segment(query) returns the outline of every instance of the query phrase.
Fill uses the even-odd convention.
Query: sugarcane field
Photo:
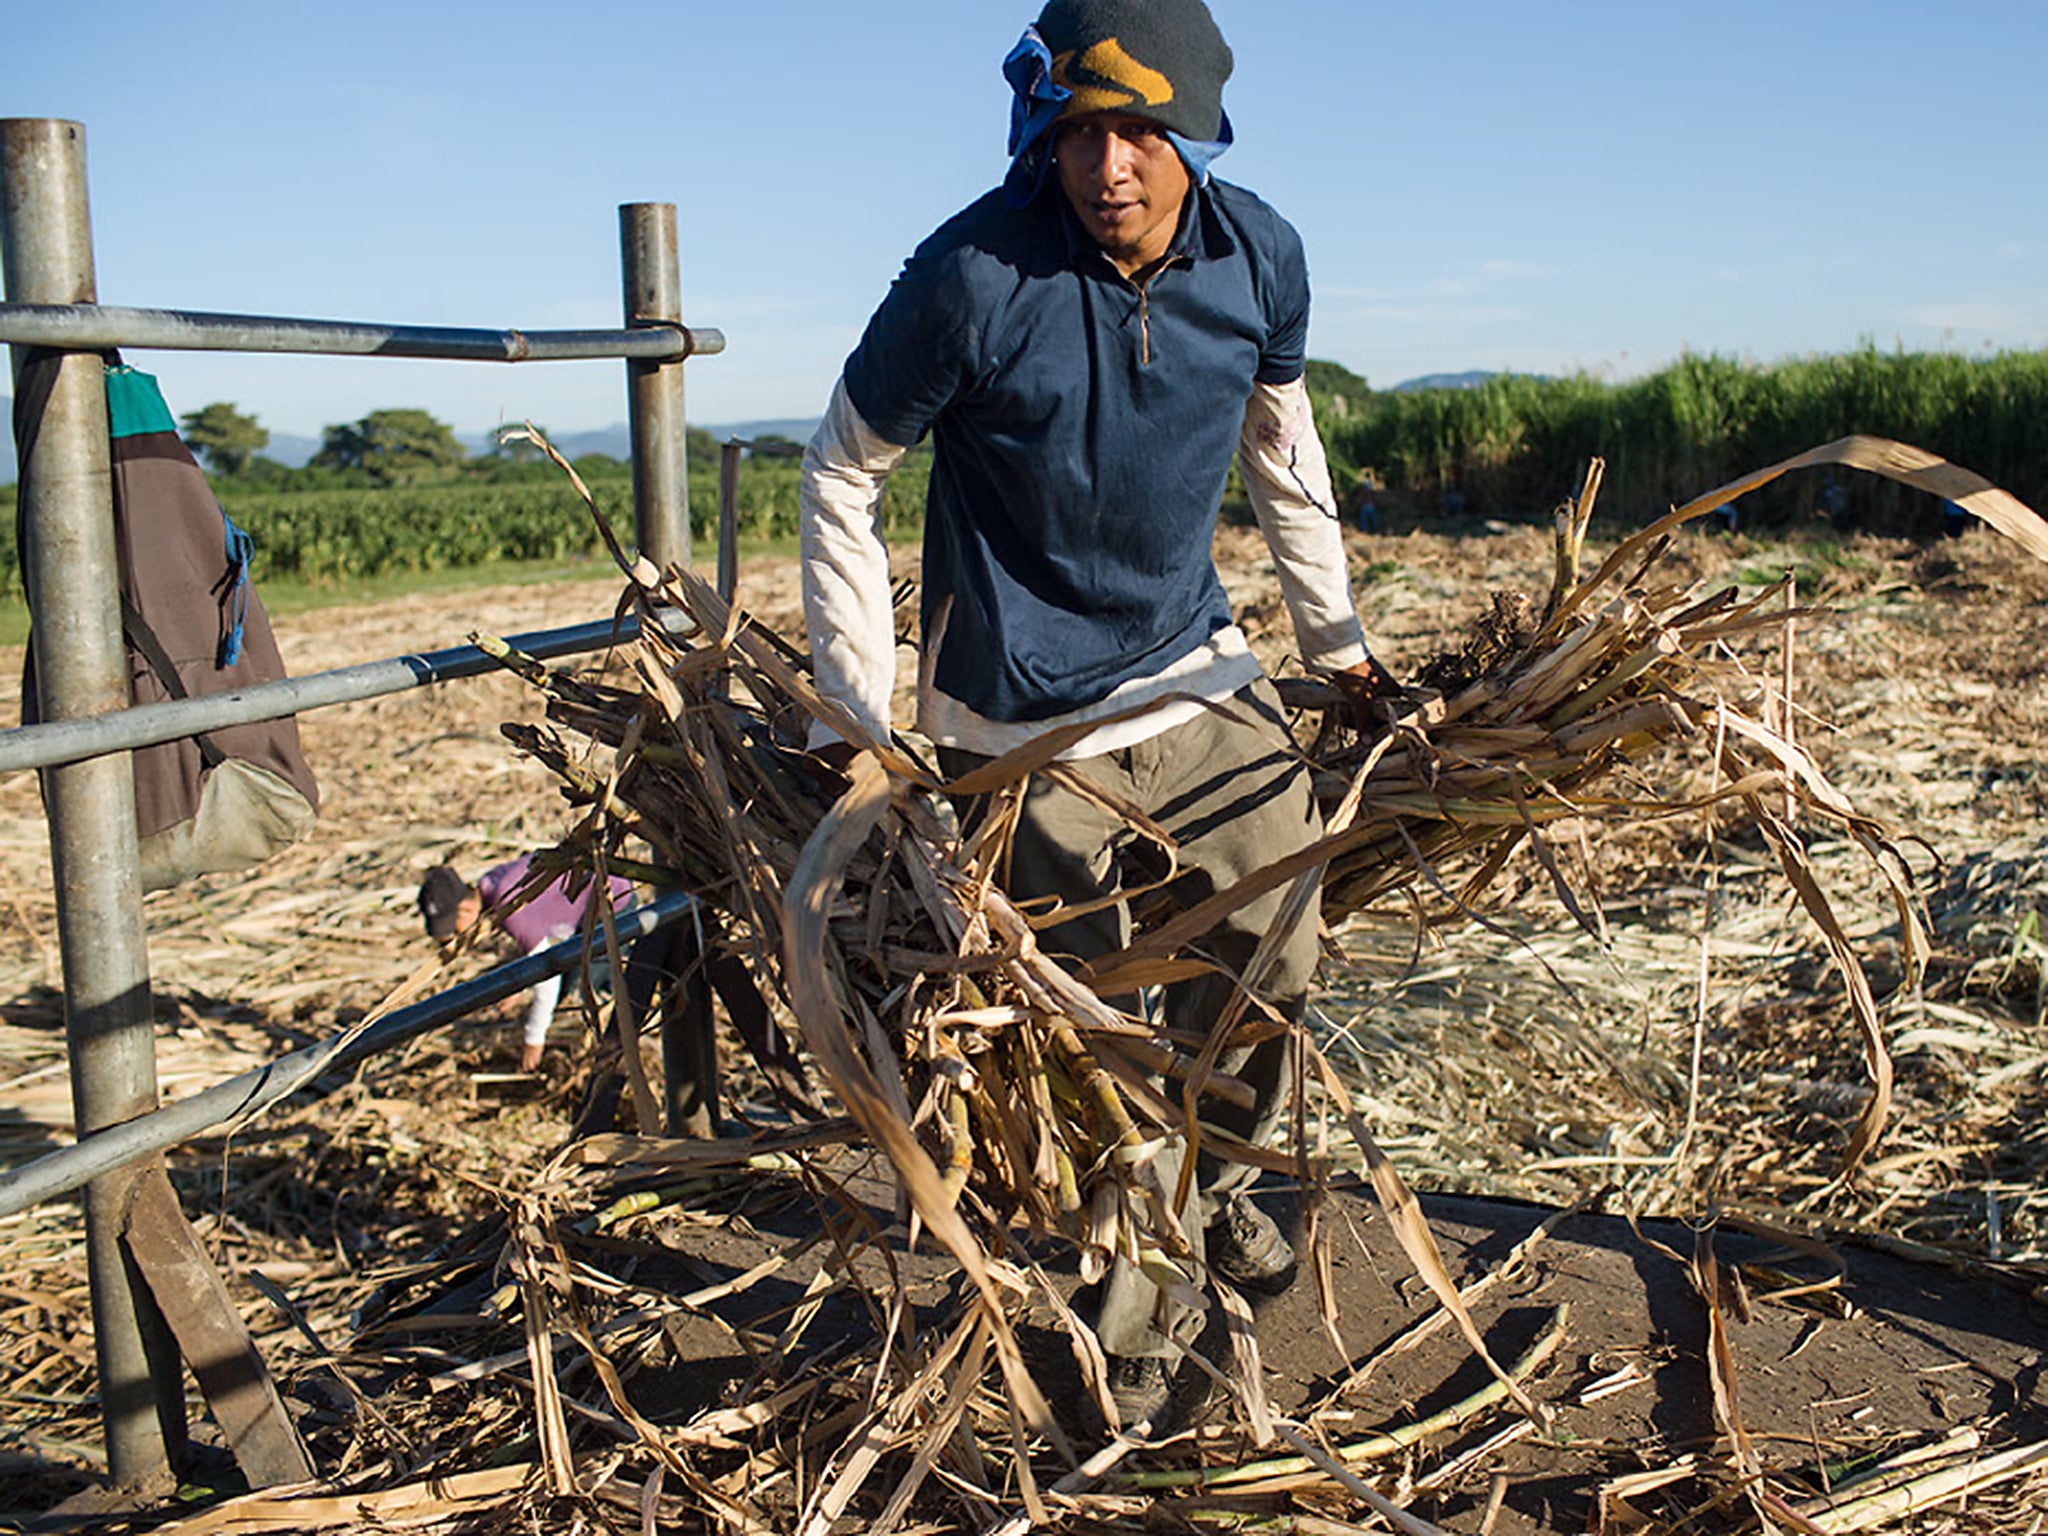
[[[1728,486],[1674,485],[1660,505],[1609,505],[1597,460],[1559,505],[1449,531],[1419,517],[1343,534],[1360,616],[1403,691],[1363,706],[1302,668],[1272,560],[1256,529],[1226,518],[1215,549],[1234,615],[1283,696],[1322,803],[1323,840],[1196,904],[1173,900],[1171,839],[1129,817],[1151,867],[1128,949],[1076,971],[1032,942],[1045,914],[1004,894],[1006,840],[1024,784],[1063,769],[1044,739],[949,783],[917,737],[876,742],[811,686],[796,558],[659,569],[627,548],[586,575],[278,615],[278,645],[295,676],[471,640],[500,656],[494,672],[302,715],[323,801],[316,831],[255,869],[163,889],[145,903],[159,1090],[168,1104],[384,1018],[493,964],[488,934],[430,941],[415,901],[428,870],[509,860],[694,898],[650,998],[610,984],[625,945],[597,902],[539,1067],[522,1069],[518,995],[316,1075],[281,1100],[168,1148],[168,1184],[254,1348],[311,1479],[251,1479],[206,1383],[187,1378],[192,1472],[143,1498],[104,1499],[83,1209],[74,1193],[0,1217],[0,1523],[10,1530],[240,1536],[266,1531],[870,1533],[1831,1532],[2041,1533],[2048,1509],[2048,524],[2003,491],[1908,446],[1852,437]],[[49,832],[34,774],[0,778],[0,1168],[17,1169],[75,1141]],[[1205,968],[1201,938],[1225,911],[1270,891],[1321,916],[1322,958],[1306,1021],[1294,1026],[1238,993],[1207,1040],[1158,1031],[1131,1004]],[[1081,1296],[1120,1254],[1203,1313],[1168,1434],[1125,1433]],[[1301,1270],[1279,1296],[1241,1292],[1191,1258],[1159,1149],[1175,1137],[1260,1170],[1253,1198],[1293,1238]],[[1910,534],[1746,525],[1715,514],[1766,482],[1821,470],[1901,486],[1935,510]],[[1228,1044],[1287,1038],[1287,1109],[1271,1146],[1205,1129],[1193,1106],[1250,1092],[1218,1064]],[[717,1090],[693,1136],[664,1116],[662,1046],[692,1009],[714,1030]],[[642,617],[635,639],[552,662],[502,640],[611,614]],[[897,540],[900,722],[915,690],[915,540]],[[814,716],[863,748],[843,769],[802,750]],[[23,654],[0,651],[0,708],[18,713]],[[582,489],[593,518],[629,530],[631,511]]]

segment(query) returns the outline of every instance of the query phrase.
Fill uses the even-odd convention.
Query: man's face
[[[1053,150],[1060,187],[1083,225],[1117,268],[1128,277],[1160,258],[1171,244],[1190,183],[1188,171],[1163,127],[1147,119],[1120,112],[1094,112],[1062,120],[1056,127]]]

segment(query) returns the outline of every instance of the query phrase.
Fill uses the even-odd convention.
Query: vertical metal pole
[[[44,775],[65,989],[65,1013],[75,1120],[80,1135],[153,1111],[158,1099],[130,755],[124,752],[49,770]],[[65,356],[32,448],[19,467],[38,699],[44,720],[60,721],[128,706],[127,670],[121,636],[102,366],[95,354]],[[147,1163],[93,1180],[85,1207],[99,1389],[111,1481],[118,1487],[141,1486],[161,1475],[183,1434],[182,1386],[175,1346],[120,1238],[129,1204]],[[96,301],[82,125],[58,119],[0,119],[0,269],[11,302],[70,304]],[[16,348],[17,376],[26,355]]]
[[[716,590],[719,596],[729,602],[735,597],[737,589],[737,510],[738,478],[744,447],[739,439],[730,439],[721,445],[718,515],[719,513],[716,576]]]
[[[691,561],[683,363],[653,364],[627,361],[635,512],[641,551],[663,569]],[[666,1114],[670,1135],[710,1136],[715,1123],[716,1057],[709,997],[694,944],[687,949],[679,931],[664,948],[674,966],[673,995],[664,1000],[661,1024]],[[667,203],[621,204],[619,211],[626,326],[682,321],[676,206]]]
[[[690,534],[685,443],[684,364],[627,361],[636,525],[641,552],[662,568],[690,562]],[[675,204],[667,203],[622,204],[619,209],[626,326],[682,322]]]

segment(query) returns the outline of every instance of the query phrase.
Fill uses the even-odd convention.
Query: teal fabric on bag
[[[119,439],[162,432],[177,433],[177,424],[161,394],[154,376],[125,365],[116,365],[105,370],[105,385],[109,416],[110,438]]]

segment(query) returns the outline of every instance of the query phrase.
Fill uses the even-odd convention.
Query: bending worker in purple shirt
[[[1002,67],[1013,97],[1007,179],[942,225],[910,257],[846,364],[804,462],[801,527],[806,624],[817,683],[876,739],[889,740],[896,665],[888,560],[876,515],[884,480],[920,440],[934,445],[923,535],[919,727],[954,776],[1058,727],[1078,731],[1060,758],[1103,792],[1083,797],[1046,774],[1033,777],[1012,848],[1010,895],[1103,905],[1040,932],[1045,950],[1078,963],[1119,950],[1131,935],[1120,864],[1137,840],[1107,805],[1134,804],[1172,834],[1180,872],[1172,889],[1188,905],[1316,839],[1321,829],[1309,777],[1275,692],[1234,620],[1211,555],[1216,522],[1234,456],[1275,563],[1304,662],[1364,699],[1394,687],[1368,654],[1349,586],[1341,523],[1304,383],[1310,284],[1296,230],[1258,197],[1209,174],[1233,136],[1220,99],[1233,59],[1203,0],[1051,0]],[[1131,1263],[1118,1261],[1100,1295],[1095,1328],[1110,1359],[1109,1392],[1125,1425],[1167,1423],[1176,1360],[1203,1320]],[[1289,1239],[1246,1196],[1253,1169],[1203,1156],[1184,1225],[1199,1269],[1255,1291],[1284,1288],[1297,1267]],[[1200,942],[1218,970],[1166,989],[1164,1025],[1183,1040],[1205,1037],[1283,900],[1278,890],[1238,911]],[[1205,1104],[1203,1121],[1255,1144],[1275,1129],[1287,1041],[1229,1050],[1218,1067],[1255,1085],[1256,1105]],[[1314,910],[1292,930],[1258,997],[1283,1018],[1300,1018],[1318,951]],[[1175,1189],[1181,1144],[1170,1138],[1154,1163],[1163,1190]],[[851,749],[820,725],[809,746],[829,762]]]
[[[540,887],[526,901],[514,901],[531,868],[532,854],[526,854],[489,869],[471,886],[449,865],[430,870],[419,891],[418,903],[430,936],[440,941],[468,931],[486,912],[528,956],[580,934],[596,882],[588,881],[572,896],[566,873]],[[543,979],[532,990],[523,1032],[520,1071],[535,1072],[542,1059],[546,1035],[558,1005],[563,984],[560,973]],[[631,905],[632,883],[614,875],[609,881],[614,912]]]

